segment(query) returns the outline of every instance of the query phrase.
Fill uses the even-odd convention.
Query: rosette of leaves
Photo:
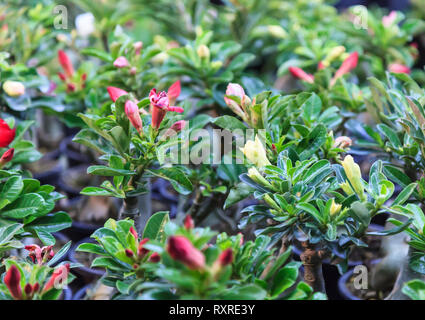
[[[298,280],[301,263],[294,261],[288,261],[292,252],[292,247],[287,248],[286,252],[284,247],[277,252],[277,248],[272,245],[270,237],[263,235],[258,236],[254,241],[248,241],[243,244],[243,238],[241,234],[229,237],[225,232],[218,235],[216,243],[219,248],[223,250],[232,248],[235,256],[232,265],[232,279],[241,283],[250,284],[257,284],[267,291],[267,295],[266,299],[280,299],[289,300],[326,299],[326,296],[318,292],[314,293],[311,288],[305,283]]]
[[[124,214],[138,215],[137,202],[137,196],[146,193],[146,178],[154,176],[169,180],[178,193],[189,194],[192,190],[192,185],[181,166],[165,166],[167,154],[171,146],[180,145],[182,141],[178,134],[168,139],[161,139],[160,134],[161,130],[170,127],[173,122],[172,118],[168,116],[162,122],[159,130],[154,130],[150,124],[150,115],[143,116],[143,133],[138,133],[131,125],[125,113],[125,101],[132,99],[130,95],[124,95],[117,99],[111,108],[112,114],[103,117],[89,114],[78,114],[89,128],[80,131],[75,137],[73,141],[83,144],[101,154],[100,159],[106,163],[105,165],[95,165],[88,168],[87,173],[111,178],[102,183],[100,187],[86,187],[80,192],[85,195],[96,196],[110,196],[125,199]],[[149,99],[145,98],[138,103],[141,108],[149,106]]]
[[[168,49],[167,53],[170,57],[164,65],[164,75],[176,77],[188,76],[187,84],[185,80],[185,86],[191,90],[187,93],[197,100],[196,105],[199,107],[211,107],[217,110],[225,106],[223,99],[222,99],[225,88],[228,82],[238,81],[249,64],[256,57],[250,53],[241,53],[242,46],[235,41],[213,42],[213,31],[204,31],[200,28],[194,41],[188,41],[184,46]]]
[[[376,215],[387,212],[399,212],[405,202],[413,191],[411,187],[402,191],[391,205],[386,205],[394,192],[394,185],[384,176],[382,161],[375,162],[370,171],[369,184],[359,177],[357,181],[347,174],[339,164],[331,165],[328,160],[313,158],[301,161],[296,154],[285,151],[279,155],[277,166],[264,166],[264,176],[258,172],[248,171],[248,174],[241,174],[240,179],[254,189],[254,196],[265,203],[246,207],[242,212],[248,215],[240,220],[240,228],[245,228],[248,223],[257,223],[256,235],[263,234],[270,235],[274,244],[281,239],[284,246],[292,242],[294,238],[301,242],[306,253],[312,256],[319,266],[324,257],[330,255],[342,270],[346,269],[350,251],[353,245],[360,246],[366,246],[361,238],[366,232],[372,218]],[[320,269],[311,270],[317,282],[305,281],[316,290],[320,291],[324,290]],[[366,234],[391,235],[403,231],[411,222],[410,221],[389,230]],[[310,268],[310,263],[304,266]],[[305,254],[302,259],[306,258]]]
[[[153,272],[158,266],[158,262],[152,262],[149,259],[153,252],[149,252],[148,248],[152,248],[162,250],[162,244],[165,240],[163,232],[165,224],[169,221],[168,212],[158,212],[150,217],[140,238],[140,240],[146,239],[150,241],[143,244],[143,249],[147,251],[143,256],[137,257],[140,251],[136,244],[140,242],[135,237],[134,232],[134,221],[130,219],[116,221],[113,219],[109,219],[104,226],[95,231],[91,236],[98,243],[83,243],[76,249],[79,251],[93,253],[99,256],[92,262],[92,267],[105,268],[107,272],[101,281],[108,286],[115,287],[118,291],[117,295],[113,298],[119,299],[133,297],[134,299],[136,293],[150,288],[150,284],[156,277]],[[128,256],[129,249],[134,255]],[[137,262],[133,259],[140,259]]]
[[[374,78],[370,78],[372,96],[371,100],[365,100],[368,112],[373,118],[376,124],[375,126],[363,125],[352,126],[354,134],[358,136],[357,144],[358,149],[376,153],[385,159],[384,173],[392,180],[404,188],[412,185],[413,182],[418,184],[412,195],[419,201],[425,201],[425,180],[423,176],[425,169],[425,131],[424,127],[425,123],[424,99],[425,93],[407,74],[388,74],[386,83]]]
[[[22,225],[17,232],[14,232],[14,237],[18,239],[30,236],[39,238],[45,245],[51,245],[55,243],[55,239],[52,233],[65,229],[71,226],[72,221],[68,214],[64,212],[53,212],[57,200],[64,198],[64,196],[54,191],[55,187],[48,185],[40,185],[40,181],[29,178],[25,178],[17,174],[2,171],[0,181],[0,227],[10,227],[18,222]]]

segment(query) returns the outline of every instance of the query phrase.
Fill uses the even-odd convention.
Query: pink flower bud
[[[229,83],[226,90],[226,95],[229,96],[234,96],[239,97],[241,102],[245,95],[244,89],[239,84],[233,83]],[[229,99],[231,98],[224,97],[225,102],[227,105],[231,104],[233,100]]]
[[[389,15],[383,17],[382,20],[382,24],[387,28],[391,26],[395,21],[397,17],[397,12],[395,11],[391,11]]]
[[[127,60],[124,56],[122,56],[118,57],[114,62],[113,65],[118,68],[122,68],[127,67],[129,66],[129,62]]]
[[[336,72],[334,76],[331,80],[331,86],[333,86],[339,78],[355,69],[357,65],[358,61],[358,52],[354,52],[349,55],[349,56],[342,64],[338,70]]]
[[[296,67],[289,67],[289,70],[290,72],[293,76],[309,83],[314,83],[314,76],[310,74],[308,74],[300,68]]]
[[[233,252],[231,248],[228,248],[219,255],[218,259],[218,263],[219,263],[221,267],[223,267],[232,263],[233,261]]]
[[[325,68],[325,66],[321,60],[318,64],[318,70],[321,70]]]
[[[107,87],[107,90],[112,101],[115,102],[120,96],[128,94],[126,91],[116,87]]]
[[[0,166],[4,166],[4,165],[12,160],[14,155],[14,150],[15,149],[11,148],[4,153],[0,159]]]
[[[167,251],[172,258],[182,263],[191,269],[203,269],[205,266],[205,256],[196,248],[192,244],[188,239],[183,236],[170,236],[168,242]]]
[[[54,288],[55,285],[62,285],[67,279],[69,272],[70,268],[70,264],[68,263],[69,264],[62,265],[55,269],[51,277],[48,281],[44,287],[43,292],[46,292],[53,288]]]
[[[193,229],[194,227],[194,222],[191,216],[190,215],[186,215],[185,219],[184,220],[184,227],[188,230]]]
[[[162,136],[161,139],[163,139],[171,137],[175,135],[179,132],[184,129],[187,123],[185,120],[180,120],[176,122],[168,129],[166,131]]]
[[[27,297],[28,296],[32,293],[33,288],[32,288],[31,284],[27,283],[24,288],[24,291]]]
[[[133,251],[129,249],[125,249],[125,252],[126,256],[130,258],[134,256],[134,255]]]
[[[130,122],[133,126],[139,133],[140,134],[141,133],[143,129],[143,125],[142,120],[140,116],[139,108],[138,108],[137,104],[130,100],[127,100],[125,104],[125,112]]]
[[[388,65],[388,71],[389,71],[393,73],[401,73],[410,74],[411,71],[410,68],[405,65],[396,63],[395,63]]]
[[[141,41],[137,41],[139,42],[135,42],[133,45],[134,50],[135,48],[135,54],[138,55],[141,53],[141,49],[143,48],[143,42]]]
[[[130,228],[129,230],[136,240],[138,239],[138,235],[136,229],[135,231],[134,227],[130,227]]]
[[[4,282],[13,298],[16,300],[18,300],[22,298],[22,290],[20,285],[21,275],[20,271],[18,269],[15,265],[11,265],[6,274],[4,278]]]
[[[344,149],[351,146],[352,144],[352,139],[346,136],[341,136],[337,138],[336,137],[333,147],[336,148],[340,148]]]
[[[69,58],[66,53],[62,50],[59,50],[58,52],[58,56],[59,62],[61,65],[65,73],[66,77],[70,78],[71,77],[72,77],[74,73],[74,69],[72,64]]]
[[[42,252],[41,248],[37,245],[35,244],[31,244],[33,245],[29,245],[25,246],[25,249],[29,251],[29,257],[32,259],[33,263],[36,263],[40,265],[42,264]]]

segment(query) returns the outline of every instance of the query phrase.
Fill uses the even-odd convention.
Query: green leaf
[[[97,165],[95,166],[91,166],[87,169],[87,173],[89,174],[105,176],[130,176],[135,174],[135,172],[128,170],[111,168],[106,166],[101,165]]]
[[[143,238],[148,238],[151,240],[157,240],[161,241],[163,237],[163,233],[165,225],[169,220],[169,217],[168,212],[164,211],[160,212],[158,212],[151,216],[147,222],[145,228],[143,232]]]
[[[409,198],[414,191],[417,185],[417,183],[412,183],[410,184],[404,188],[396,198],[392,204],[392,206],[395,205],[401,205],[405,203]]]
[[[30,215],[34,215],[38,213],[45,206],[45,202],[43,198],[38,194],[33,193],[29,193],[20,197],[13,203],[5,207],[3,211],[0,214],[0,216],[18,219],[21,219]]]
[[[288,265],[281,269],[274,278],[273,281],[273,285],[271,291],[272,296],[277,296],[279,295],[289,288],[295,283],[298,276],[298,265],[293,264],[295,265]]]
[[[238,129],[242,130],[246,130],[247,128],[241,121],[236,118],[232,116],[224,115],[226,116],[222,116],[212,119],[212,121],[211,122],[224,129],[227,129],[231,131],[234,130]]]

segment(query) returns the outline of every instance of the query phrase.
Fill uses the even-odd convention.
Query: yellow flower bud
[[[278,205],[272,198],[269,194],[265,194],[263,200],[264,198],[264,200],[268,205],[274,209],[279,211],[280,209],[280,207]]]
[[[261,185],[272,187],[271,185],[261,174],[255,167],[252,167],[248,169],[248,177],[252,179],[255,182]]]
[[[341,204],[337,204],[334,200],[333,198],[332,201],[330,211],[330,215],[333,216],[337,215],[341,210],[342,206]]]
[[[25,92],[25,87],[22,83],[17,81],[13,81],[7,80],[3,85],[3,89],[9,96],[14,97],[18,97],[24,94]]]
[[[362,181],[360,168],[354,161],[352,157],[353,156],[347,155],[344,159],[342,163],[342,165],[346,174],[346,175],[352,186],[357,195],[363,200],[365,199],[364,192],[364,187]]]
[[[202,59],[209,59],[210,55],[210,51],[208,47],[206,45],[202,44],[197,48],[197,52],[198,56]]]
[[[259,168],[261,168],[267,165],[271,165],[270,161],[267,158],[266,151],[261,142],[259,139],[258,135],[256,135],[255,140],[256,141],[248,140],[245,145],[244,148],[240,148],[240,149],[244,154],[253,164]]]
[[[345,182],[340,184],[340,186],[346,194],[350,196],[350,195],[354,194],[354,192],[350,185],[346,180]]]
[[[267,27],[269,32],[273,37],[278,38],[285,38],[287,35],[287,33],[281,26],[277,25],[270,25]]]
[[[345,53],[346,49],[344,46],[338,46],[336,47],[335,47],[329,52],[324,60],[328,63],[332,62],[333,61],[343,54]]]

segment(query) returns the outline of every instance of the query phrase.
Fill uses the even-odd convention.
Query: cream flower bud
[[[202,44],[197,48],[197,52],[198,56],[202,59],[209,59],[210,55],[210,51],[208,47],[206,45]]]
[[[355,192],[360,198],[361,200],[365,200],[364,190],[364,186],[362,182],[361,171],[359,166],[354,161],[352,157],[353,156],[347,155],[344,159],[342,163],[345,173]]]
[[[278,38],[285,38],[287,35],[287,33],[281,26],[277,25],[268,25],[267,28],[269,32],[273,37]]]
[[[333,198],[332,201],[330,211],[330,215],[333,216],[337,215],[341,210],[342,206],[341,204],[337,204],[334,200]]]
[[[267,157],[265,148],[263,146],[258,136],[257,134],[254,141],[250,140],[246,142],[244,148],[240,148],[240,149],[244,154],[256,167],[261,168],[267,165],[271,165],[271,164]]]
[[[6,93],[7,94],[12,97],[18,97],[24,94],[25,92],[25,87],[22,83],[17,81],[13,81],[7,80],[3,85],[3,89]]]

